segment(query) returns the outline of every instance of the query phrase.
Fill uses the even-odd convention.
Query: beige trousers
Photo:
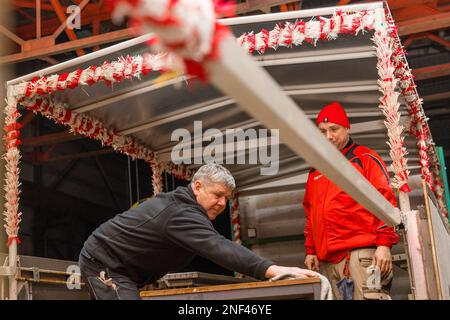
[[[381,289],[374,289],[367,286],[367,281],[369,276],[367,273],[367,269],[372,263],[372,258],[376,250],[375,248],[365,248],[361,249],[356,249],[351,251],[350,258],[348,262],[348,265],[350,276],[354,283],[354,289],[353,300],[381,300],[390,299],[389,294],[390,288],[392,281],[392,273],[386,277],[381,277],[380,281]],[[337,287],[337,283],[344,278],[344,269],[346,260],[345,257],[342,261],[336,264],[324,262],[320,262],[320,272],[329,279],[335,299],[340,299],[339,291]],[[374,283],[372,278],[370,283]]]

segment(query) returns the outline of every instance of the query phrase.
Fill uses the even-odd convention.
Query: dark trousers
[[[91,299],[96,300],[141,300],[137,284],[128,277],[110,270],[100,262],[89,255],[89,253],[83,248],[79,257],[79,265],[82,277],[88,287]],[[101,271],[105,271],[107,279],[111,278],[115,286],[115,288],[106,284],[100,280],[99,276]]]

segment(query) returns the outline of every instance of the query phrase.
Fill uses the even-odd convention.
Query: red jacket
[[[305,240],[306,254],[316,254],[319,260],[334,263],[340,262],[350,250],[361,247],[378,246],[386,246],[390,247],[398,242],[398,237],[393,228],[387,226],[379,219],[354,200],[331,181],[315,169],[311,169],[309,174],[303,203],[306,215]],[[349,143],[341,151],[356,169],[390,202],[395,206],[397,205],[395,195],[389,184],[389,176],[385,164],[378,154],[369,148],[357,145],[350,139]]]

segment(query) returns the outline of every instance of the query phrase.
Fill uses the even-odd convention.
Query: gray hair
[[[193,177],[191,183],[193,184],[196,180],[204,181],[206,180],[213,183],[222,183],[233,191],[236,187],[234,178],[231,174],[229,170],[222,166],[218,164],[213,163],[209,163],[200,167]]]

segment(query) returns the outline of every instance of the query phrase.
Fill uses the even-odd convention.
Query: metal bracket
[[[40,281],[40,277],[39,268],[37,267],[32,267],[33,276],[33,280],[34,282],[38,282]]]

